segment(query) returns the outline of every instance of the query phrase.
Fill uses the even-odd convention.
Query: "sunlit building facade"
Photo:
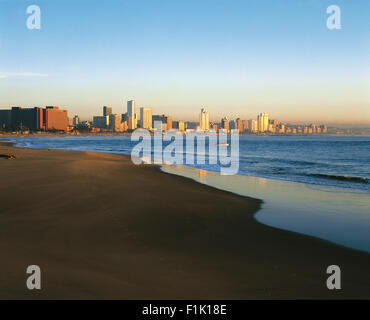
[[[142,128],[150,130],[151,128],[152,130],[152,109],[150,108],[146,108],[142,107],[140,110],[140,124]]]
[[[257,118],[258,124],[258,130],[259,132],[263,132],[268,131],[269,127],[269,117],[267,113],[260,113]]]
[[[205,108],[202,108],[200,114],[200,119],[199,123],[200,129],[204,131],[208,131],[209,129],[209,115]]]

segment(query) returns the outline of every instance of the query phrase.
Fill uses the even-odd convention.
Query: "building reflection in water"
[[[207,171],[202,169],[198,169],[198,173],[199,181],[203,183],[207,182],[206,181]]]

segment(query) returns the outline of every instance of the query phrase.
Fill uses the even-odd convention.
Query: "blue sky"
[[[0,109],[16,105],[57,105],[67,107],[71,114],[78,114],[84,118],[100,113],[103,105],[111,105],[116,113],[125,112],[125,101],[134,98],[139,106],[153,107],[153,113],[167,113],[184,120],[196,119],[202,104],[209,110],[212,121],[223,116],[253,118],[262,110],[283,121],[370,124],[370,1],[364,0],[221,0],[156,0],[110,0],[106,1],[80,0],[0,0]],[[328,30],[326,26],[326,8],[332,4],[340,5],[342,16],[342,30]],[[36,4],[41,8],[41,30],[26,29],[27,5]]]

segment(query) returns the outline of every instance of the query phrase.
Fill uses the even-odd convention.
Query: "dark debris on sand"
[[[14,159],[17,157],[13,154],[0,154],[0,158],[10,159]]]

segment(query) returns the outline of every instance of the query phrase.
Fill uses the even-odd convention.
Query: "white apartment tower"
[[[258,130],[259,132],[263,132],[268,131],[269,127],[269,117],[267,113],[260,113],[257,118],[258,124]]]
[[[133,100],[131,100],[127,102],[127,115],[131,117],[130,119],[132,123],[131,122],[131,127],[132,129],[136,129],[137,125],[137,119],[135,111],[135,101]]]
[[[142,128],[150,130],[151,128],[152,130],[152,109],[150,108],[146,108],[142,107],[140,110],[140,123]]]
[[[205,108],[203,108],[201,109],[199,125],[201,130],[206,131],[210,130],[209,129],[209,115]]]

